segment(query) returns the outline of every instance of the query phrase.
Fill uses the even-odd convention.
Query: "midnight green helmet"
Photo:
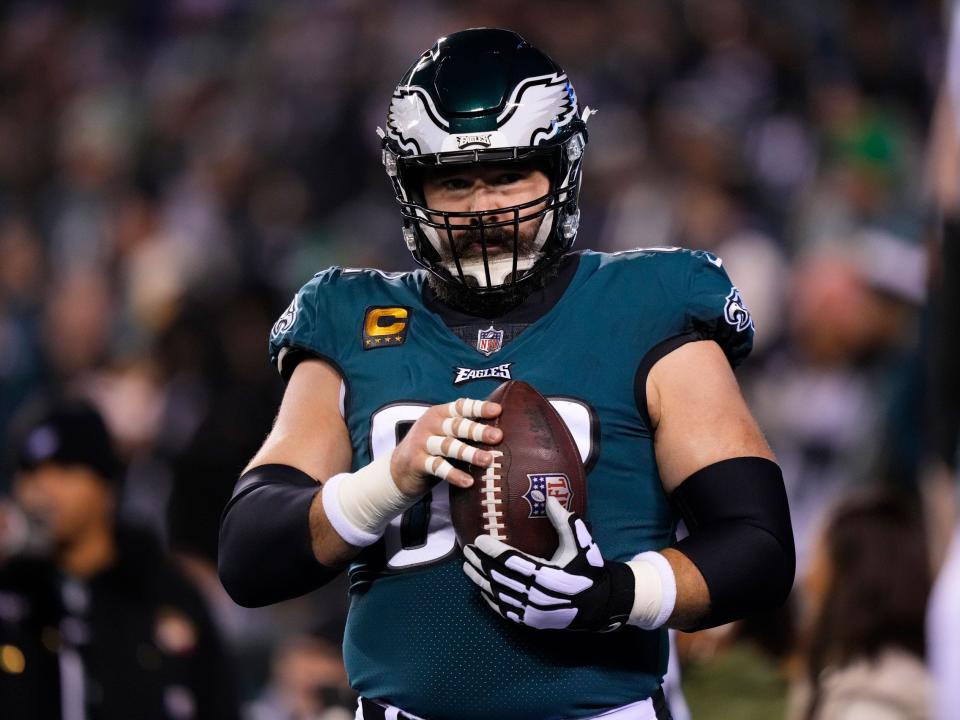
[[[587,139],[585,122],[591,110],[579,108],[575,91],[561,68],[517,34],[506,30],[481,28],[462,31],[440,39],[404,74],[392,97],[385,130],[378,130],[383,140],[383,162],[402,210],[404,240],[417,262],[446,282],[467,286],[477,293],[496,293],[528,282],[554,263],[573,245],[579,222],[578,202],[581,158]],[[549,193],[525,204],[476,212],[445,212],[425,207],[421,177],[427,168],[469,164],[531,161],[541,163],[551,182]],[[456,251],[451,228],[470,225],[479,230],[483,261],[462,262]],[[505,227],[513,230],[513,253],[489,258],[483,232]],[[519,253],[520,223],[540,219],[532,251]]]

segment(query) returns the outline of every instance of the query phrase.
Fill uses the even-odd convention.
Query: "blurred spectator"
[[[884,443],[886,436],[900,430],[915,432],[895,411],[899,390],[908,378],[917,340],[917,302],[922,298],[925,273],[921,249],[886,235],[865,233],[850,242],[860,254],[821,249],[795,268],[788,296],[788,341],[745,388],[784,470],[797,546],[798,569],[804,569],[812,537],[826,509],[843,493],[886,477],[893,462],[888,455],[897,446]]]
[[[115,521],[121,468],[101,417],[89,404],[75,400],[50,403],[25,416],[13,444],[17,467],[14,488],[18,509],[6,507],[0,573],[0,703],[5,716],[38,720],[95,717],[105,720],[137,717],[176,720],[238,717],[231,670],[216,630],[198,593],[165,556],[149,535]]]
[[[357,696],[349,687],[339,647],[321,636],[298,636],[288,640],[278,648],[273,659],[270,683],[259,698],[250,705],[245,715],[247,720],[352,720],[357,706]]]
[[[929,716],[930,682],[924,663],[924,618],[930,583],[925,540],[919,513],[901,496],[874,493],[847,498],[831,514],[802,585],[802,603],[807,623],[801,641],[802,668],[798,668],[787,716],[788,720],[923,720]]]

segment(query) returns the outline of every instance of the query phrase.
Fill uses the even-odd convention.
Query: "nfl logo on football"
[[[561,473],[548,473],[546,474],[528,474],[529,489],[523,496],[530,506],[529,518],[540,517],[546,517],[546,498],[555,497],[565,509],[569,509],[569,504],[572,494],[568,477]]]
[[[477,349],[486,356],[489,356],[501,349],[504,331],[495,329],[492,325],[487,330],[478,330]]]

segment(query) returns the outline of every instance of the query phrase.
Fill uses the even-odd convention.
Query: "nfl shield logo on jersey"
[[[548,497],[555,497],[565,509],[569,510],[569,504],[572,494],[568,477],[562,473],[548,473],[544,474],[528,474],[529,489],[523,496],[530,506],[529,518],[546,517],[546,501]]]
[[[501,349],[504,334],[504,330],[497,330],[491,325],[487,330],[478,330],[477,349],[486,356],[489,356]]]

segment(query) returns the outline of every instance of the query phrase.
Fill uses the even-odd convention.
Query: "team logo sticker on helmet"
[[[271,337],[276,338],[288,331],[292,328],[296,320],[299,310],[299,292],[293,299],[290,304],[274,324],[271,330]]]
[[[363,327],[363,348],[367,350],[402,345],[406,340],[412,308],[400,306],[378,306],[367,308],[365,315]]]
[[[733,286],[730,292],[726,297],[724,312],[724,316],[727,323],[735,327],[738,333],[753,327],[753,321],[750,313],[742,299],[738,289]]]
[[[454,136],[458,149],[483,148],[489,148],[493,142],[493,133],[486,133],[482,134],[463,134]]]
[[[573,494],[568,477],[562,473],[546,473],[542,474],[528,474],[529,488],[523,496],[530,506],[529,518],[546,517],[546,501],[548,497],[555,497],[564,508],[569,510],[569,504]]]
[[[487,330],[478,330],[478,335],[476,349],[488,357],[501,349],[504,335],[504,331],[495,329],[492,325]]]

